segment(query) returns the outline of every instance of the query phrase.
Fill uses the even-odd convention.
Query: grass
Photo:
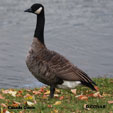
[[[79,86],[75,89],[77,89],[76,95],[75,95],[69,90],[62,90],[64,89],[57,90],[56,95],[57,96],[52,99],[51,100],[48,96],[49,92],[49,87],[40,88],[30,89],[8,89],[12,91],[17,91],[16,96],[12,96],[12,92],[11,94],[7,93],[3,93],[4,89],[1,89],[0,91],[0,95],[5,98],[1,99],[0,98],[0,102],[2,105],[0,105],[1,113],[2,113],[3,110],[5,112],[6,110],[12,113],[113,113],[113,104],[109,104],[108,101],[112,101],[113,99],[113,79],[109,78],[94,78],[93,80],[95,81],[98,86],[100,94],[103,96],[101,97],[88,97],[88,99],[84,100],[79,99],[76,97],[74,96],[78,95],[86,95],[91,94],[96,92],[94,91],[93,91],[86,87],[80,86]],[[15,101],[20,103],[20,105],[19,106],[23,108],[21,109],[8,109],[8,106],[14,106],[18,107],[18,105]],[[90,106],[91,105],[96,105],[97,107],[95,108],[85,109],[84,106],[86,104]],[[33,104],[32,108],[31,108],[29,103],[27,103],[28,101],[33,103]],[[24,109],[25,105],[29,106],[29,109]],[[105,108],[101,108],[103,107],[104,104],[105,106]],[[33,107],[36,109],[32,109]],[[3,105],[4,103],[6,106]],[[38,94],[35,93],[39,92],[38,93]],[[46,91],[46,95],[45,93]]]

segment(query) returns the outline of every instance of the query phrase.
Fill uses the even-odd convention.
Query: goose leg
[[[55,87],[54,86],[50,86],[50,98],[53,98],[54,97]]]

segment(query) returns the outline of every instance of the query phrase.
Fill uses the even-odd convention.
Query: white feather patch
[[[58,88],[62,88],[65,89],[69,88],[72,89],[79,85],[80,84],[82,83],[79,81],[66,81],[64,80],[63,84],[59,85],[57,85]]]
[[[42,10],[42,7],[41,7],[35,11],[36,14],[40,14]]]

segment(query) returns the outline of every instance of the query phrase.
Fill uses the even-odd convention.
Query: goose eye
[[[41,7],[35,11],[36,14],[40,14],[42,10],[42,7]]]

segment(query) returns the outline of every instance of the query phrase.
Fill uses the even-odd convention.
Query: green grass
[[[59,97],[54,97],[53,99],[49,99],[51,98],[45,96],[45,98],[43,97],[44,93],[45,92],[49,90],[49,87],[44,88],[44,91],[40,92],[42,93],[40,94],[35,95],[33,93],[33,91],[37,91],[41,89],[40,88],[30,89],[31,90],[23,89],[11,89],[15,91],[19,91],[21,90],[22,92],[20,97],[13,97],[12,95],[8,94],[3,94],[2,91],[3,89],[0,90],[0,95],[1,95],[6,98],[4,99],[0,99],[0,103],[3,103],[7,105],[8,106],[12,106],[14,100],[15,101],[20,102],[21,104],[22,109],[9,109],[6,107],[4,107],[0,106],[1,111],[3,109],[10,111],[12,113],[18,113],[21,111],[23,111],[23,113],[110,113],[108,112],[113,111],[113,104],[108,104],[108,101],[113,100],[113,79],[107,78],[94,78],[93,80],[95,81],[99,88],[100,95],[107,94],[101,98],[97,97],[88,97],[88,100],[80,100],[76,97],[75,96],[70,90],[66,90],[60,89],[60,90],[59,94],[57,91],[57,96]],[[86,87],[80,86],[79,86],[75,89],[77,89],[77,94],[75,95],[81,95],[79,94],[87,95],[93,93],[95,93],[95,91],[93,91]],[[25,96],[27,94],[31,94],[29,95],[34,96],[37,103],[32,106],[36,108],[34,109],[24,109],[25,104],[26,106],[26,101],[34,102],[34,99],[30,98],[26,99]],[[84,108],[84,104],[91,105],[96,105],[101,106],[105,105],[105,108],[91,108],[88,110]],[[62,102],[61,103],[57,105],[53,105],[58,101]],[[64,96],[65,97],[61,100],[58,99],[62,96]]]

